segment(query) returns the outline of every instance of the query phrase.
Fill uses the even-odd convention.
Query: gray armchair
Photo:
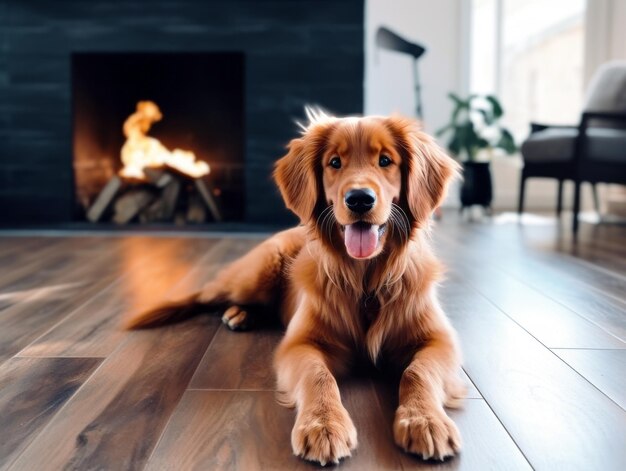
[[[605,64],[599,68],[590,83],[581,120],[579,126],[555,126],[532,123],[530,136],[522,145],[521,150],[524,162],[521,178],[518,212],[523,213],[525,183],[527,179],[533,177],[554,178],[558,180],[557,214],[560,215],[562,206],[562,189],[564,180],[572,180],[575,184],[573,227],[574,235],[578,229],[578,214],[580,207],[580,184],[587,181],[593,185],[595,204],[598,209],[598,201],[595,184],[600,183],[626,184],[626,62],[618,61]]]

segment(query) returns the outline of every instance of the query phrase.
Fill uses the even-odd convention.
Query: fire
[[[208,163],[201,161],[197,161],[194,152],[178,149],[170,151],[157,139],[146,135],[153,123],[160,121],[163,117],[157,105],[151,101],[141,101],[137,103],[135,112],[127,118],[123,126],[123,132],[127,139],[121,150],[121,159],[124,165],[120,172],[121,176],[130,178],[145,179],[143,169],[147,167],[156,168],[167,166],[177,170],[194,178],[199,178],[209,173],[210,169]]]

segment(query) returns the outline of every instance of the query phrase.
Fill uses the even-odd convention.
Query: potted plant
[[[490,211],[493,192],[490,168],[490,161],[494,151],[499,149],[507,154],[513,154],[517,149],[513,137],[509,131],[499,124],[504,112],[499,101],[494,95],[471,95],[464,100],[455,94],[449,93],[449,97],[454,103],[450,123],[437,131],[437,136],[450,135],[447,146],[452,155],[463,163],[464,178],[461,190],[461,197],[462,211],[466,206],[479,205]]]

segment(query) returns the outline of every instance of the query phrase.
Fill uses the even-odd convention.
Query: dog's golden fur
[[[225,306],[224,320],[232,328],[243,327],[250,317],[247,306],[261,304],[276,306],[287,331],[277,350],[274,363],[282,401],[298,409],[291,442],[295,454],[323,464],[348,456],[357,445],[356,429],[341,402],[335,376],[347,373],[356,357],[368,357],[375,364],[381,357],[402,369],[398,406],[393,426],[394,441],[405,450],[429,458],[444,459],[460,449],[460,434],[443,407],[458,405],[465,391],[459,378],[460,356],[454,331],[440,307],[435,292],[442,270],[428,244],[428,228],[431,212],[440,204],[450,179],[457,173],[457,166],[413,120],[397,117],[335,118],[313,112],[302,136],[289,143],[289,153],[276,164],[275,178],[287,206],[301,218],[302,226],[276,234],[224,269],[202,291],[186,300],[129,319],[127,327],[140,328],[183,318],[212,304]],[[376,249],[362,258],[349,256],[344,245],[344,230],[357,221],[380,229]],[[343,203],[347,190],[368,187],[376,194],[376,205],[362,216],[354,213]],[[328,164],[335,156],[341,163]]]

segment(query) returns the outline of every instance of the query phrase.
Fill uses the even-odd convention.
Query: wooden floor
[[[207,237],[86,236],[72,237],[14,236],[0,233],[0,469],[26,470],[87,469],[244,469],[315,469],[291,455],[290,432],[295,413],[276,404],[270,361],[281,332],[271,330],[231,334],[216,317],[205,317],[163,329],[129,333],[118,330],[118,322],[123,313],[145,309],[156,301],[178,297],[200,287],[220,266],[257,244],[260,237]],[[572,243],[566,223],[562,234],[552,219],[532,218],[522,226],[502,218],[489,223],[464,223],[448,214],[433,232],[433,239],[449,270],[440,298],[460,335],[464,352],[464,366],[470,391],[464,410],[451,412],[464,437],[463,454],[442,464],[421,461],[400,451],[393,443],[390,426],[394,408],[394,386],[372,377],[349,378],[341,382],[342,398],[359,431],[359,447],[352,458],[341,463],[341,469],[592,470],[626,470],[626,232],[623,227],[583,225],[578,246]]]

